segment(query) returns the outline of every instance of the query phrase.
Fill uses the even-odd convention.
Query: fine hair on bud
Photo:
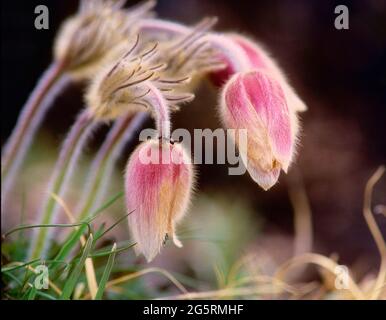
[[[128,217],[130,230],[133,238],[136,243],[135,249],[137,254],[142,253],[149,262],[158,254],[167,239],[171,238],[176,246],[181,247],[181,243],[178,239],[175,231],[176,225],[186,213],[190,201],[194,178],[193,169],[190,157],[180,143],[173,143],[160,139],[151,139],[138,146],[131,156],[126,166],[125,181],[125,190],[127,211],[132,212]],[[144,155],[148,156],[149,161],[144,161]]]
[[[246,129],[248,134],[248,142],[245,148],[239,148],[240,154],[252,178],[266,191],[277,182],[281,169],[286,173],[293,158],[296,141],[293,131],[297,130],[294,121],[296,117],[295,112],[289,108],[287,100],[280,82],[273,76],[260,70],[256,70],[249,72],[235,74],[227,83],[223,89],[220,102],[220,115],[225,127],[235,129]]]
[[[83,79],[91,77],[104,61],[110,50],[123,41],[129,36],[132,28],[140,19],[150,15],[150,11],[155,4],[153,1],[144,2],[136,8],[125,10],[122,8],[126,1],[90,0],[82,0],[80,4],[78,12],[63,23],[56,38],[54,49],[55,60],[66,62],[68,72],[76,79]]]

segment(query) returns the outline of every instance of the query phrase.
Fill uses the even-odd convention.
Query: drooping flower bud
[[[293,158],[296,140],[293,131],[296,130],[294,121],[295,117],[290,114],[294,112],[289,109],[285,94],[280,82],[273,76],[261,70],[235,74],[223,88],[220,104],[220,113],[224,124],[226,128],[236,129],[236,133],[243,128],[247,130],[247,146],[238,145],[237,133],[235,142],[250,175],[263,189],[267,190],[277,182],[281,169],[286,172]]]
[[[108,64],[98,72],[89,87],[85,96],[88,107],[95,118],[99,120],[110,120],[115,119],[129,112],[135,112],[147,110],[154,113],[157,121],[168,121],[162,114],[182,103],[191,101],[194,97],[193,94],[184,92],[185,84],[190,81],[190,76],[184,76],[177,78],[168,71],[168,65],[163,59],[158,49],[159,45],[157,42],[148,44],[148,48],[143,49],[138,52],[139,42],[139,35],[130,46],[128,43],[122,44],[122,48],[116,50],[121,53],[120,57]]]
[[[300,98],[295,91],[290,85],[284,74],[280,68],[274,60],[266,50],[262,46],[251,40],[246,37],[236,34],[232,34],[228,36],[241,47],[248,56],[250,61],[254,68],[260,68],[273,75],[279,80],[286,95],[289,107],[296,111],[301,112],[307,110],[307,106]]]
[[[148,1],[128,10],[121,9],[126,1],[90,0],[81,0],[78,12],[73,16],[67,19],[62,26],[56,38],[54,49],[55,60],[64,62],[69,73],[73,78],[81,80],[88,78],[98,69],[100,65],[106,63],[109,51],[127,38],[130,34],[130,28],[140,19],[148,16],[150,11],[155,4],[155,1]]]
[[[295,111],[301,112],[307,110],[307,107],[290,85],[287,79],[281,69],[270,55],[267,50],[260,45],[244,36],[237,34],[229,34],[225,37],[236,44],[242,52],[233,50],[232,55],[232,60],[237,59],[241,60],[246,59],[249,65],[248,70],[261,69],[275,77],[279,81],[286,96],[289,108],[293,109]],[[210,77],[213,83],[218,86],[222,85],[234,74],[238,72],[244,72],[246,69],[240,70],[235,68],[235,64],[230,62],[228,52],[223,52],[219,59],[223,61],[226,67],[211,73]]]
[[[168,72],[170,75],[180,77],[189,74],[191,78],[200,78],[207,73],[216,70],[223,68],[224,64],[217,58],[218,50],[208,41],[209,29],[217,22],[217,18],[211,18],[204,18],[196,25],[177,36],[172,37],[171,40],[163,42],[163,53],[167,58],[168,68]]]
[[[128,211],[133,211],[129,216],[129,225],[133,237],[136,243],[135,249],[137,253],[142,253],[149,262],[159,253],[164,243],[170,236],[178,247],[183,246],[177,238],[175,232],[176,223],[180,221],[186,212],[189,203],[193,182],[193,170],[190,158],[180,144],[176,143],[172,144],[166,141],[153,139],[142,143],[132,154],[126,167],[125,184],[126,203]]]

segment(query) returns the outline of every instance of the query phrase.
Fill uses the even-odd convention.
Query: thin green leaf
[[[37,291],[36,294],[36,295],[40,296],[49,300],[58,300],[55,297],[47,293],[41,291]]]
[[[67,224],[46,224],[26,225],[22,225],[13,229],[12,229],[4,234],[3,235],[3,239],[11,234],[22,230],[36,228],[52,228],[56,227],[65,228],[81,226],[87,226],[90,234],[92,230],[90,225],[86,222],[79,222],[81,223]]]
[[[65,260],[65,259],[74,247],[80,240],[80,238],[83,234],[85,229],[85,226],[81,226],[78,230],[73,231],[67,238],[64,243],[59,252],[56,256],[55,259],[61,260]],[[124,192],[119,192],[119,193],[115,195],[106,202],[99,208],[88,218],[84,220],[84,223],[90,223],[95,219],[99,216],[98,215],[110,206],[118,199],[123,196]],[[55,266],[54,265],[55,269],[57,268],[56,264]]]
[[[108,228],[101,234],[100,235],[98,238],[95,238],[95,242],[96,241],[103,236],[113,229],[120,223],[128,217],[131,213],[135,211],[135,210],[132,211],[126,214],[115,222],[113,225]]]
[[[32,284],[28,282],[23,286],[23,287],[20,292],[19,300],[28,300],[31,293],[31,291],[33,288]]]
[[[100,257],[108,255],[112,252],[110,251],[101,251],[93,254],[89,255],[90,258]],[[123,251],[127,250],[135,246],[137,244],[135,243],[134,243],[127,246],[121,247],[123,248],[116,249],[115,253],[119,253]]]
[[[18,264],[14,266],[15,262],[10,263],[1,268],[1,272],[3,273],[12,271],[23,268],[29,265],[31,265],[37,262],[41,262],[41,260],[42,259],[38,258],[22,264]]]
[[[35,287],[36,286],[32,286],[29,291],[28,295],[27,296],[27,300],[34,300],[36,296],[37,290]]]
[[[98,287],[97,294],[96,292],[95,300],[101,300],[105,289],[106,284],[110,276],[113,267],[116,254],[116,243],[114,243],[110,254],[107,263],[106,267],[104,271]]]
[[[93,212],[93,213],[89,215],[91,217],[87,219],[84,221],[88,221],[90,222],[94,220],[98,215],[112,205],[113,203],[124,195],[124,192],[122,191],[118,193],[111,198],[100,207]]]
[[[82,270],[84,266],[86,259],[88,256],[92,248],[93,244],[93,238],[92,234],[90,234],[84,247],[82,255],[80,259],[72,271],[67,281],[66,282],[61,295],[61,299],[67,300],[70,299]]]
[[[104,232],[106,225],[106,223],[102,223],[98,229],[96,230],[95,235],[95,239],[101,238],[100,237],[103,232]]]
[[[15,265],[15,262],[10,263],[1,268],[1,272],[4,273],[11,272],[20,269],[22,269],[30,265],[32,266],[33,264],[37,263],[42,264],[44,261],[44,264],[62,264],[67,265],[71,264],[65,261],[55,260],[57,259],[51,260],[42,260],[38,258],[22,264],[19,264]]]
[[[2,277],[3,275],[8,277],[15,281],[19,286],[23,286],[23,282],[20,280],[15,276],[11,273],[7,272],[2,272]]]
[[[59,252],[57,254],[54,259],[56,260],[63,261],[68,255],[75,246],[76,244],[80,242],[80,239],[83,234],[84,230],[84,227],[80,227],[79,229],[70,234],[69,238],[65,241]],[[52,267],[53,273],[55,273],[57,268],[60,264],[54,264]]]

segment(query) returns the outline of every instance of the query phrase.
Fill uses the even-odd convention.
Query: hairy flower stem
[[[155,121],[155,125],[158,132],[159,137],[162,138],[169,139],[171,134],[170,110],[162,94],[150,81],[145,84],[149,91],[148,95],[144,99],[146,100],[153,110]]]
[[[50,195],[53,194],[58,195],[59,197],[65,193],[69,179],[81,152],[92,130],[95,126],[87,109],[82,111],[67,136],[64,142],[48,186],[49,193],[43,204],[43,208],[41,212],[42,216],[40,223],[43,224],[48,224],[53,221],[58,208],[56,200]],[[48,233],[48,228],[40,228],[33,240],[30,253],[30,258],[35,259],[39,258],[43,255],[46,245],[47,245],[46,240]]]
[[[133,138],[134,134],[137,130],[144,122],[148,117],[148,112],[141,112],[134,116],[127,115],[115,123],[98,152],[91,166],[87,184],[82,195],[83,202],[81,202],[78,210],[79,214],[76,220],[81,221],[89,217],[90,213],[98,207],[103,197],[104,192],[113,168],[117,158],[128,141]],[[61,260],[65,259],[77,243],[77,241],[73,241],[74,237],[77,233],[77,230],[69,234],[64,242],[68,244],[60,250],[56,258]],[[79,228],[86,230],[86,226],[80,226]]]
[[[2,166],[1,173],[3,196],[7,193],[5,192],[10,189],[13,179],[25,156],[32,142],[34,136],[48,109],[56,95],[62,91],[69,82],[69,78],[64,74],[66,65],[63,61],[57,61],[52,63],[44,73],[26,102],[18,119],[16,125],[3,150],[2,157]]]
[[[208,33],[203,39],[210,44],[212,48],[217,49],[220,53],[224,55],[232,69],[238,72],[243,72],[249,70],[251,66],[248,58],[240,48],[226,37],[215,33]],[[139,33],[150,34],[157,34],[162,33],[173,36],[180,36],[185,35],[192,31],[191,27],[168,21],[164,21],[159,19],[144,19],[139,22],[137,27]]]
[[[116,121],[98,152],[91,166],[88,178],[88,182],[82,195],[82,199],[84,199],[80,206],[79,212],[78,221],[81,221],[89,215],[91,211],[98,207],[101,203],[106,185],[111,175],[111,172],[118,157],[129,140],[132,139],[135,132],[143,123],[148,117],[147,113],[142,112],[134,116],[132,115],[128,115]]]

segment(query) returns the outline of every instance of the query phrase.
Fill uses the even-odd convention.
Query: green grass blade
[[[63,261],[64,261],[66,257],[70,254],[71,250],[76,246],[76,244],[80,242],[80,239],[84,232],[84,227],[81,227],[77,230],[73,232],[75,233],[71,233],[70,237],[66,240],[60,250],[55,257],[54,260]],[[52,271],[53,269],[54,273],[59,265],[59,263],[52,265]]]
[[[6,276],[10,278],[14,281],[20,286],[22,287],[23,285],[22,281],[21,281],[15,276],[11,273],[6,272],[2,272],[2,276]]]
[[[99,251],[92,254],[88,256],[92,258],[93,258],[105,256],[110,254],[112,252],[108,251]],[[131,244],[118,249],[116,249],[115,253],[119,253],[126,250],[130,249],[136,245],[136,243]]]
[[[40,228],[54,228],[58,227],[63,228],[70,228],[80,226],[87,226],[89,230],[89,233],[91,233],[91,226],[86,222],[79,222],[81,223],[67,224],[46,224],[26,225],[22,225],[13,229],[12,229],[4,234],[3,235],[2,237],[4,238],[12,234],[13,233],[27,229]]]
[[[82,270],[84,266],[86,259],[88,256],[92,248],[93,244],[93,238],[92,234],[90,234],[84,247],[82,255],[80,259],[72,271],[67,281],[66,282],[62,292],[61,299],[67,300],[70,299]]]
[[[30,265],[35,264],[33,263],[41,262],[41,259],[38,258],[25,263],[21,264],[10,263],[6,265],[1,268],[1,273],[3,273],[13,271],[18,269],[22,269],[27,266]]]
[[[105,221],[104,223],[101,224],[99,228],[95,231],[95,239],[99,239],[103,233],[105,229],[106,225]]]
[[[105,289],[106,284],[110,276],[113,267],[116,254],[116,243],[115,243],[112,248],[111,252],[108,259],[106,267],[104,271],[98,287],[97,294],[96,292],[95,300],[101,300]]]
[[[37,295],[48,300],[58,300],[55,297],[50,294],[40,291],[37,291],[36,294]]]
[[[91,221],[95,219],[98,215],[109,207],[114,203],[120,198],[123,197],[124,193],[125,192],[121,191],[115,195],[109,200],[100,207],[93,212],[93,213],[88,216],[90,216],[89,221]]]
[[[59,260],[62,261],[66,259],[66,258],[74,247],[80,240],[80,238],[84,232],[86,225],[82,225],[78,230],[74,230],[67,238],[64,243],[64,244],[58,254],[56,255],[55,260]],[[123,196],[124,192],[120,192],[115,195],[107,201],[91,215],[89,218],[85,219],[83,223],[89,225],[93,220],[97,218],[100,213],[101,213],[109,207],[116,201]],[[97,233],[100,234],[100,232]]]
[[[108,228],[102,233],[100,234],[98,238],[94,239],[97,240],[102,237],[117,226],[120,223],[128,217],[131,213],[135,211],[135,210],[132,211],[126,214],[122,217],[118,219],[115,223]]]
[[[35,300],[35,299],[37,292],[37,288],[36,290],[35,286],[32,286],[29,291],[28,295],[27,296],[27,300]]]

